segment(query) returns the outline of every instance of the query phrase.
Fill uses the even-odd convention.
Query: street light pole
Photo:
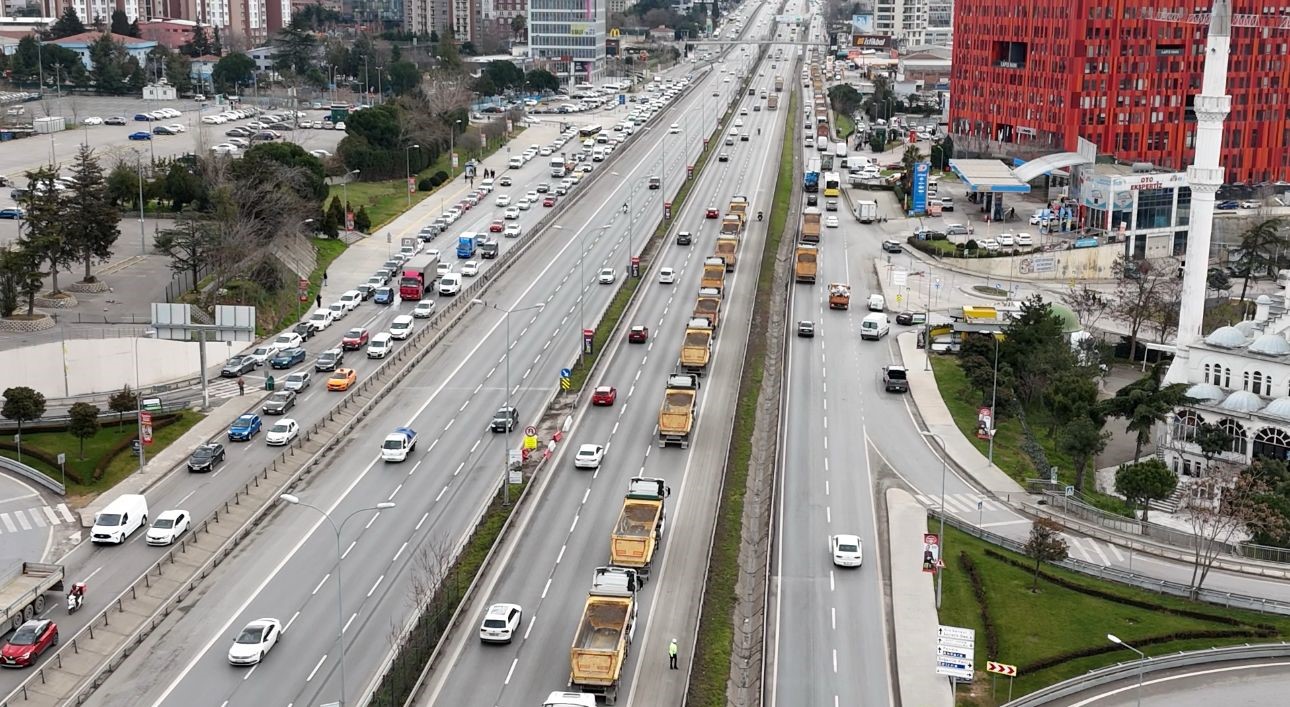
[[[408,184],[406,189],[407,193],[407,205],[410,210],[411,204],[411,198],[412,188],[410,172],[410,151],[413,149],[419,149],[419,144],[415,144],[405,148],[405,173]]]
[[[988,443],[988,463],[993,466],[994,431],[997,426],[996,410],[997,398],[997,381],[998,373],[999,341],[998,334],[993,334],[995,346],[992,385],[992,396],[990,410],[990,418],[989,422],[990,426],[987,432],[989,436]]]
[[[1139,657],[1138,681],[1136,703],[1139,707],[1141,706],[1144,666],[1146,659],[1145,653],[1128,644],[1114,634],[1107,634],[1106,636],[1109,641],[1135,652]]]
[[[143,182],[142,157],[141,152],[136,152],[137,158],[137,171],[139,190],[138,194],[139,210],[139,222],[141,245],[141,254],[146,254],[144,215]]]
[[[340,698],[337,704],[344,707],[346,694],[346,676],[344,654],[343,633],[345,628],[343,598],[341,533],[345,524],[360,513],[385,510],[397,506],[392,502],[383,502],[371,507],[358,509],[347,516],[338,525],[327,511],[308,503],[302,502],[297,496],[290,494],[281,494],[278,499],[289,504],[310,508],[322,515],[332,527],[336,540],[337,557],[336,568],[338,633],[337,638],[337,647],[340,672]]]
[[[942,466],[940,500],[939,505],[939,528],[940,558],[945,558],[945,536],[944,532],[945,520],[946,462],[944,457],[945,449],[944,440],[938,434],[924,430],[920,430],[920,435],[936,439],[941,446],[942,450],[940,457]],[[936,608],[940,610],[942,598],[942,570],[938,567],[936,571]]]
[[[510,317],[512,313],[544,308],[545,302],[525,307],[506,309],[479,299],[474,299],[471,304],[480,304],[505,313],[505,351],[504,358],[505,392],[505,407],[509,413],[513,408],[511,396],[510,373],[509,361],[512,345],[510,331]],[[513,423],[508,422],[505,432],[505,449],[503,483],[503,505],[508,507],[510,503],[509,492],[509,456],[511,448],[511,434]]]

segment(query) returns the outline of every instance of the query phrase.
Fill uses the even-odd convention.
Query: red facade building
[[[1177,0],[955,0],[949,131],[971,149],[1028,159],[1047,152],[1074,151],[1079,136],[1094,142],[1102,154],[1182,171],[1192,162],[1196,129],[1192,103],[1202,81],[1207,17],[1188,17],[1188,13],[1209,11],[1206,0],[1183,6]],[[1290,179],[1290,28],[1277,27],[1290,15],[1290,0],[1232,0],[1233,23],[1227,85],[1233,108],[1226,121],[1222,160],[1228,183],[1258,183]],[[1173,21],[1151,19],[1151,12],[1182,10],[1184,19]]]

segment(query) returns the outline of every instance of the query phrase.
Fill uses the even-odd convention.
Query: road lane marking
[[[322,578],[311,593],[311,595],[316,595],[318,591],[322,588],[330,576],[330,572]]]
[[[414,529],[415,531],[419,531],[422,525],[428,518],[428,512],[426,512],[417,524]]]
[[[243,679],[244,681],[248,680],[258,667],[258,664],[256,664],[244,675]]]
[[[470,449],[469,454],[473,454],[476,450],[482,441],[482,439],[477,439]]]
[[[346,558],[349,553],[356,545],[356,541],[352,541],[341,556],[342,560]]]
[[[575,514],[575,516],[568,532],[569,535],[572,535],[578,523],[579,516]]]
[[[546,598],[551,585],[552,579],[548,578],[541,593],[540,598],[544,600]]]
[[[446,484],[436,496],[434,500],[437,502],[441,499],[448,489]],[[418,524],[418,530],[420,525]]]
[[[357,613],[353,613],[345,623],[343,626],[341,631],[342,635],[347,631],[350,625],[357,617]]]
[[[366,598],[371,598],[372,594],[376,591],[385,578],[383,573],[374,583],[371,587],[367,593]]]
[[[518,662],[518,657],[514,658],[510,667],[504,680],[504,685],[509,685],[511,679]]]
[[[317,663],[306,678],[306,682],[310,682],[314,677],[319,669],[327,658],[327,654],[324,654]]]
[[[284,627],[282,632],[285,633],[288,631],[293,624],[295,620],[299,617],[301,612],[298,609]]]
[[[396,562],[408,545],[408,541],[404,541],[399,549],[391,559],[391,564]]]
[[[392,501],[399,492],[403,486],[401,482],[387,498],[387,501]]]
[[[462,470],[464,467],[465,463],[464,461],[459,464],[459,465],[455,471],[454,470],[453,476],[456,477]]]

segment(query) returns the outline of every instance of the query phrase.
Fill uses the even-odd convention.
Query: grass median
[[[696,707],[724,707],[727,703],[726,687],[729,677],[734,635],[734,609],[738,599],[735,590],[740,571],[739,558],[745,497],[753,446],[753,435],[762,381],[765,371],[766,338],[764,325],[769,312],[777,253],[787,225],[794,177],[793,161],[796,92],[788,100],[789,117],[782,149],[765,245],[760,264],[751,330],[735,414],[735,422],[706,581],[697,645],[703,647],[694,657],[686,704]]]
[[[980,671],[988,660],[1019,666],[1018,675],[1011,689],[1014,698],[1097,668],[1134,660],[1135,654],[1108,641],[1107,634],[1113,634],[1151,656],[1228,645],[1283,641],[1290,632],[1290,617],[1234,610],[1154,593],[1048,566],[1043,568],[1037,592],[1032,592],[1033,561],[947,526],[944,585],[940,624],[976,629],[975,664]],[[958,706],[993,707],[1007,702],[1009,685],[1006,678],[991,679],[982,671],[972,685],[959,687]]]

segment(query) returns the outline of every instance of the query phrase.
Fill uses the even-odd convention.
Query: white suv
[[[514,634],[519,628],[522,621],[522,609],[518,604],[498,603],[490,606],[481,623],[479,635],[481,642],[500,642],[509,643],[512,639]]]

